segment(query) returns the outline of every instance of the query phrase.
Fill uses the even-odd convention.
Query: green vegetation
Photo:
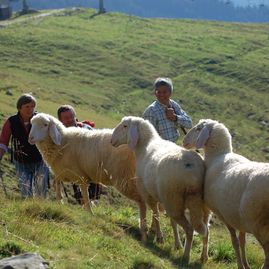
[[[140,241],[138,222],[138,212],[133,203],[111,191],[107,196],[103,196],[98,206],[94,208],[95,215],[91,216],[77,205],[67,204],[63,205],[52,201],[28,200],[23,201],[15,196],[8,199],[4,198],[0,189],[0,203],[5,206],[1,206],[0,221],[1,226],[0,233],[0,259],[15,254],[26,252],[37,252],[50,262],[50,268],[64,269],[107,268],[152,268],[159,269],[163,268],[222,269],[232,269],[236,267],[236,262],[228,234],[217,222],[211,227],[211,236],[209,253],[210,257],[208,262],[202,268],[199,259],[202,247],[200,238],[195,235],[191,255],[191,262],[188,266],[181,261],[183,250],[175,251],[173,247],[174,242],[168,217],[162,216],[161,223],[165,238],[165,242],[162,246],[151,239],[145,246]],[[250,258],[251,268],[259,269],[263,261],[262,251],[253,238],[248,237],[248,250]],[[183,238],[182,229],[180,238]]]
[[[114,127],[123,115],[141,115],[146,106],[154,99],[152,92],[152,82],[158,76],[170,76],[174,83],[174,97],[192,117],[195,124],[201,118],[212,118],[223,122],[231,130],[235,151],[257,161],[265,161],[269,159],[268,137],[269,125],[268,93],[269,53],[269,24],[241,24],[204,21],[154,19],[144,19],[110,12],[96,17],[93,10],[67,10],[52,16],[23,20],[19,23],[15,23],[0,29],[0,124],[8,116],[15,112],[15,103],[19,95],[24,92],[31,92],[38,98],[38,110],[55,115],[58,106],[65,103],[72,104],[77,109],[79,119],[89,119],[95,121],[97,127]],[[181,263],[182,252],[173,251],[173,239],[168,219],[162,216],[162,227],[166,236],[165,245],[159,245],[153,242],[143,245],[139,240],[137,208],[129,201],[115,194],[106,196],[95,209],[95,216],[90,216],[76,205],[59,205],[52,201],[21,201],[15,192],[16,186],[13,169],[9,164],[7,155],[0,165],[5,172],[4,179],[13,197],[6,199],[0,187],[0,222],[3,226],[0,230],[0,257],[27,251],[37,251],[51,262],[51,268],[63,269],[96,268],[192,268],[231,269],[236,267],[234,254],[227,231],[216,220],[211,227],[210,258],[208,263],[203,267],[198,263],[202,244],[197,236],[192,249],[190,266]],[[255,240],[250,235],[247,250],[252,269],[260,268],[263,261],[263,253]]]
[[[224,122],[230,129],[234,138],[234,146],[236,151],[250,158],[262,161],[269,159],[268,150],[268,132],[269,128],[268,97],[269,45],[268,24],[241,24],[205,21],[154,19],[145,19],[114,13],[109,13],[94,17],[94,10],[81,10],[69,10],[47,17],[27,20],[19,24],[14,24],[0,30],[0,49],[1,53],[0,80],[1,120],[13,112],[14,103],[20,92],[31,91],[37,96],[39,103],[39,111],[44,111],[55,115],[56,108],[63,103],[73,104],[78,111],[79,118],[89,118],[94,120],[98,127],[113,127],[123,115],[141,115],[146,106],[153,100],[152,91],[152,82],[158,76],[168,76],[173,79],[175,88],[174,97],[191,116],[196,123],[200,118],[212,118]],[[12,89],[15,94],[11,97],[5,95],[6,89]]]

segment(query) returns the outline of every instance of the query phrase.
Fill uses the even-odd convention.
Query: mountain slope
[[[195,124],[201,118],[210,118],[217,119],[225,123],[233,134],[235,151],[256,160],[268,160],[268,111],[268,74],[269,68],[268,39],[269,25],[249,24],[237,24],[184,20],[144,19],[114,13],[95,16],[93,10],[81,10],[68,10],[45,17],[23,17],[10,20],[16,22],[0,29],[0,123],[15,111],[15,102],[22,92],[30,91],[38,98],[38,110],[56,115],[56,109],[61,104],[68,103],[75,106],[79,119],[89,119],[95,121],[97,127],[114,127],[123,115],[141,115],[146,106],[154,99],[152,92],[152,82],[158,76],[170,76],[174,82],[174,97],[192,117]],[[144,268],[159,269],[177,268],[208,269],[231,269],[236,267],[235,255],[226,229],[214,218],[210,230],[209,262],[202,266],[199,261],[201,250],[201,239],[195,236],[192,249],[190,265],[186,266],[181,260],[182,250],[177,251],[173,249],[173,237],[168,218],[161,216],[161,226],[166,238],[163,245],[158,244],[150,238],[147,244],[141,245],[138,228],[138,211],[134,204],[110,189],[94,210],[95,216],[90,216],[77,205],[57,205],[54,200],[55,194],[51,186],[50,193],[50,201],[28,200],[20,200],[13,167],[9,164],[7,154],[0,164],[4,172],[3,181],[0,177],[0,258],[23,252],[39,252],[50,264],[50,268],[64,269],[109,268],[140,269]],[[252,236],[247,236],[247,253],[251,268],[256,269],[261,268],[264,259],[262,250]],[[4,180],[10,198],[6,198],[2,186]]]
[[[172,78],[175,86],[174,99],[180,101],[183,108],[192,116],[194,123],[201,118],[212,118],[222,121],[229,127],[234,138],[234,145],[237,152],[258,160],[265,160],[269,157],[267,151],[269,123],[268,108],[268,93],[269,49],[268,34],[269,24],[238,24],[202,21],[154,19],[145,19],[113,13],[95,16],[93,10],[67,10],[49,17],[32,19],[0,29],[0,49],[1,53],[0,64],[0,94],[2,119],[14,111],[14,103],[19,93],[31,90],[39,99],[39,111],[45,111],[55,115],[57,107],[63,103],[73,104],[78,111],[80,118],[89,118],[94,120],[98,127],[113,127],[123,115],[141,115],[145,108],[155,98],[152,94],[152,83],[157,76],[168,76]],[[6,89],[12,89],[14,93],[12,97],[5,95]]]

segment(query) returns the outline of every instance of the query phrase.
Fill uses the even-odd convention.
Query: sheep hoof
[[[187,265],[189,264],[189,256],[183,256],[181,260],[181,265],[184,265],[182,266]]]
[[[202,255],[201,258],[202,259],[200,259],[202,264],[206,263],[208,260],[208,255]],[[249,267],[249,269],[250,269],[250,268]]]
[[[82,205],[82,208],[88,211],[89,211],[90,214],[93,215],[95,214],[93,212],[91,206],[90,207],[88,203],[88,205],[83,204],[85,205]]]
[[[176,242],[174,248],[176,250],[183,249],[183,246],[181,242]]]
[[[199,226],[195,227],[195,232],[197,232],[199,234],[204,237],[206,236],[208,232],[207,228],[205,224],[200,224]]]
[[[141,237],[141,241],[144,243],[146,243],[148,238],[147,239],[147,235],[146,234],[142,234]]]
[[[157,243],[162,244],[164,243],[164,239],[162,235],[161,237],[157,237]]]

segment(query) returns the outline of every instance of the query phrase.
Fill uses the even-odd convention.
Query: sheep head
[[[138,123],[136,119],[136,117],[124,117],[114,130],[112,136],[111,143],[114,147],[118,147],[120,145],[124,144],[128,144],[129,148],[133,151],[138,141],[139,136],[138,131]]]
[[[198,148],[203,148],[210,136],[210,133],[214,124],[218,122],[209,119],[203,120],[205,119],[201,119],[194,127],[190,129],[190,130],[186,135],[183,140],[183,146],[188,149],[193,148],[200,149]]]
[[[31,125],[32,125],[28,140],[30,144],[34,144],[40,142],[44,140],[49,136],[56,145],[60,145],[61,143],[61,134],[57,128],[56,124],[53,120],[52,116],[42,113],[40,113],[36,115],[31,119]]]

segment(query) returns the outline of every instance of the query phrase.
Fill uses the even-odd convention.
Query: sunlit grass
[[[37,110],[55,115],[58,107],[63,104],[70,104],[75,106],[79,120],[88,119],[94,121],[98,128],[108,127],[113,128],[123,115],[142,115],[145,107],[153,101],[152,83],[157,76],[170,76],[175,84],[173,96],[192,117],[195,124],[200,118],[212,118],[224,122],[230,130],[233,137],[234,150],[254,160],[265,161],[269,159],[268,138],[269,123],[268,96],[269,50],[268,40],[269,24],[238,24],[218,22],[182,20],[145,19],[113,13],[93,17],[94,10],[83,9],[75,12],[68,11],[60,15],[25,22],[0,29],[0,125],[8,116],[16,112],[16,99],[24,92],[31,92],[37,97],[38,103]],[[50,262],[50,268],[64,269],[107,268],[131,268],[135,269],[152,268],[235,269],[236,265],[235,257],[228,231],[219,223],[214,223],[211,227],[209,261],[202,267],[200,263],[201,237],[195,236],[192,250],[189,267],[181,261],[183,250],[174,251],[174,241],[168,218],[162,216],[161,223],[166,242],[162,245],[156,243],[152,236],[144,246],[140,240],[138,209],[133,203],[123,198],[114,191],[105,196],[94,210],[95,216],[91,216],[77,205],[68,204],[65,197],[65,205],[56,203],[54,192],[50,190],[50,201],[32,200],[21,200],[14,174],[14,170],[7,154],[0,164],[4,172],[3,178],[10,198],[6,198],[0,185],[0,258],[29,251],[39,253]],[[247,254],[251,267],[257,269],[261,267],[264,259],[263,251],[252,236],[247,237]],[[180,228],[182,241],[185,236]],[[149,212],[148,217],[149,226],[151,217]]]

